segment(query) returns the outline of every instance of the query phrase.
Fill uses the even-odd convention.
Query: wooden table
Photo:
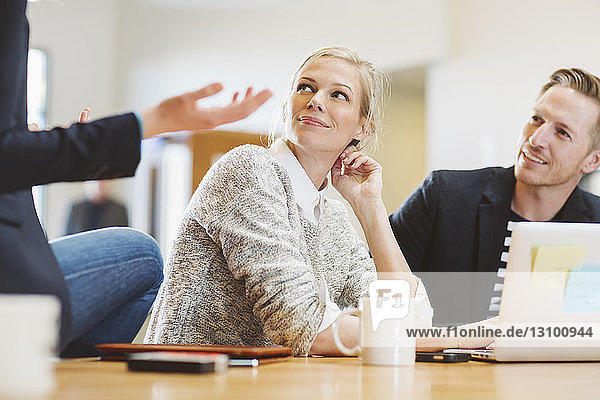
[[[128,399],[299,399],[308,400],[337,398],[348,399],[469,399],[579,399],[600,399],[600,363],[498,364],[475,362],[452,364],[418,363],[413,367],[386,367],[362,366],[356,358],[295,358],[284,362],[263,365],[256,368],[243,367],[229,368],[225,373],[195,374],[177,374],[128,371],[125,362],[101,362],[93,360],[71,360],[58,362],[56,368],[58,387],[49,399],[101,399],[105,400]]]

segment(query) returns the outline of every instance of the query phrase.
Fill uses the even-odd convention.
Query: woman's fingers
[[[339,157],[338,158],[332,167],[331,172],[332,172],[332,176],[333,178],[336,174],[339,175],[343,175],[344,170],[344,166]]]
[[[213,95],[219,92],[223,89],[223,85],[220,83],[212,83],[198,90],[186,93],[182,96],[189,98],[192,101],[196,101],[202,98],[208,97]]]
[[[242,101],[246,99],[251,98],[253,93],[253,89],[252,87],[248,87],[242,100]],[[236,91],[233,96],[232,104],[233,104],[237,103],[239,98],[240,98],[240,93],[237,91]]]
[[[354,161],[355,160],[360,157],[363,153],[359,151],[353,151],[349,153],[345,152],[341,154],[341,160],[344,166],[350,166]],[[345,156],[343,155],[346,154]]]
[[[345,152],[343,153],[347,154],[342,158],[348,163],[349,163],[355,159],[363,154],[362,152],[358,150],[353,150],[355,151]]]
[[[367,172],[378,168],[379,164],[374,160],[370,157],[360,151],[352,151],[348,155],[345,150],[340,156],[340,158],[345,170],[349,168],[356,170],[359,170],[362,166]],[[344,154],[347,154],[345,157]]]
[[[353,160],[350,164],[346,164],[350,167],[356,169],[360,168],[360,166],[369,161],[369,157],[363,154]]]
[[[345,158],[350,154],[359,150],[354,146],[350,144],[351,145],[348,145],[340,155],[340,156],[341,159]]]

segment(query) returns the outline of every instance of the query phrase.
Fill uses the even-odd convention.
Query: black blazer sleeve
[[[140,157],[138,120],[133,113],[103,119],[87,124],[75,124],[68,128],[57,128],[43,133],[32,133],[27,130],[26,78],[28,46],[28,23],[26,17],[27,0],[0,0],[0,108],[0,293],[39,293],[56,295],[62,302],[61,324],[61,349],[65,348],[71,338],[71,318],[69,292],[61,270],[48,243],[35,212],[30,186],[59,181],[71,181],[98,178],[109,178],[133,175]]]
[[[50,131],[30,132],[26,129],[10,129],[0,132],[0,192],[28,189],[30,186],[60,181],[74,181],[123,177],[133,175],[140,158],[140,131],[135,114],[130,113],[122,115],[101,119],[91,123],[77,123],[67,128],[56,128]]]
[[[409,197],[389,218],[391,226],[397,241],[411,269],[415,272],[423,271],[427,262],[429,252],[434,235],[433,233],[435,225],[437,213],[439,196],[439,182],[437,178],[437,172],[433,172],[424,181]]]

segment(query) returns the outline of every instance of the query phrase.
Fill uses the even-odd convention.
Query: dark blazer
[[[44,293],[58,296],[62,304],[61,327],[61,349],[67,345],[66,340],[69,336],[70,312],[68,292],[63,276],[40,225],[34,207],[31,192],[31,186],[53,182],[130,176],[134,173],[140,157],[139,141],[140,137],[138,122],[134,114],[127,114],[100,120],[87,124],[76,124],[68,128],[59,128],[39,133],[30,133],[27,128],[26,101],[26,74],[28,43],[28,24],[25,13],[26,0],[8,0],[0,2],[0,113],[0,292],[11,293]]]
[[[496,272],[503,247],[512,196],[515,185],[514,168],[491,167],[477,170],[465,171],[435,171],[427,177],[421,186],[417,188],[398,210],[390,216],[390,222],[397,240],[412,270],[416,272],[450,271],[471,272]],[[600,222],[600,198],[580,189],[576,188],[553,220],[567,222]]]
[[[66,235],[95,229],[117,226],[129,226],[127,208],[123,205],[110,199],[106,199],[100,204],[96,204],[88,200],[78,203],[73,205],[68,219]]]

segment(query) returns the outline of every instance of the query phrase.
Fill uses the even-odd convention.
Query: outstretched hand
[[[338,191],[353,207],[358,206],[363,202],[370,202],[381,199],[382,181],[382,167],[378,162],[363,153],[352,146],[348,146],[336,161],[331,171],[332,184]]]
[[[220,83],[213,83],[198,90],[166,99],[156,106],[142,112],[143,127],[145,139],[161,133],[188,130],[211,129],[223,124],[237,121],[246,117],[255,111],[271,97],[272,93],[267,89],[253,95],[253,88],[248,88],[243,99],[239,101],[239,92],[234,93],[232,102],[226,106],[216,107],[202,107],[197,104],[198,100],[211,96],[221,91],[223,87]]]

